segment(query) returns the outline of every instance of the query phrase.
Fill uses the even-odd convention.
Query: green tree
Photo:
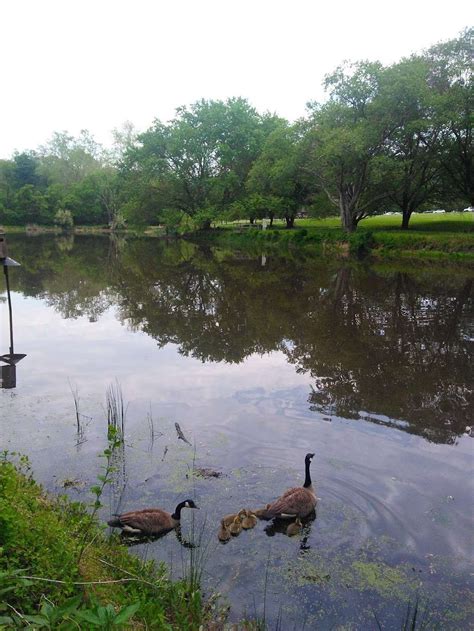
[[[378,107],[383,117],[390,122],[391,130],[385,141],[383,154],[376,163],[380,173],[379,181],[381,189],[386,192],[388,205],[398,207],[402,213],[402,228],[407,230],[412,213],[424,204],[435,199],[439,193],[440,169],[439,153],[440,149],[441,127],[434,113],[435,104],[428,80],[429,66],[423,58],[411,57],[386,69],[382,76]]]
[[[307,198],[308,190],[305,184],[302,160],[302,154],[300,150],[301,138],[300,126],[296,125],[291,126],[282,120],[278,127],[268,137],[259,156],[255,161],[249,173],[246,185],[248,191],[253,194],[254,204],[258,207],[259,213],[269,217],[272,224],[274,216],[281,216],[285,218],[287,227],[292,228],[298,210]]]
[[[382,155],[384,144],[390,133],[390,121],[385,119],[378,105],[378,98],[383,69],[380,63],[360,62],[354,65],[338,68],[332,75],[326,76],[325,85],[330,92],[329,101],[323,105],[309,103],[310,118],[307,125],[306,147],[313,176],[332,202],[339,210],[342,226],[348,232],[354,231],[361,219],[376,211],[380,200],[386,196],[377,186],[379,174],[377,167],[377,158]]]
[[[167,124],[156,121],[148,131],[138,137],[138,146],[127,151],[121,173],[122,178],[133,183],[136,204],[143,204],[144,199],[152,197],[158,214],[160,209],[173,208],[180,210],[192,217],[200,211],[212,209],[219,214],[245,194],[244,185],[248,172],[273,124],[274,117],[259,115],[244,99],[233,98],[226,101],[199,101],[188,107],[178,108],[174,119]],[[211,223],[204,222],[204,228]]]
[[[4,224],[14,223],[14,219],[12,222],[12,209],[14,201],[14,163],[10,160],[0,160],[0,223],[6,223]]]
[[[16,192],[15,197],[14,206],[15,214],[20,223],[34,223],[43,224],[52,223],[52,218],[48,210],[48,206],[47,201],[43,193],[31,184],[27,184]]]
[[[439,155],[446,177],[445,195],[455,199],[464,199],[474,206],[474,180],[473,135],[474,107],[474,87],[472,57],[473,53],[474,26],[463,31],[458,38],[430,47],[424,56],[429,66],[429,84],[437,99],[436,106],[437,119],[442,128],[442,146]]]
[[[71,135],[67,131],[55,132],[50,140],[38,150],[40,161],[40,173],[48,178],[48,182],[69,186],[81,181],[85,177],[99,171],[103,162],[103,149],[94,139],[88,130],[82,130],[77,138]]]
[[[45,180],[38,173],[39,162],[38,158],[34,152],[23,152],[21,153],[15,153],[13,157],[14,170],[13,175],[13,179],[14,185],[17,190],[26,185],[40,186],[41,184],[45,184]]]

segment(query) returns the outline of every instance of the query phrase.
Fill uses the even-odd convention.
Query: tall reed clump
[[[123,438],[125,432],[125,427],[126,409],[123,398],[122,390],[119,382],[117,380],[106,389],[106,408],[108,428],[110,430],[113,428],[115,435],[118,431]]]
[[[433,620],[428,604],[421,610],[420,603],[418,595],[413,602],[408,601],[406,611],[398,627],[393,627],[393,622],[390,623],[390,629],[395,629],[402,631],[429,631],[441,630],[442,627]],[[379,631],[385,631],[389,629],[389,627],[382,624],[378,618],[375,612],[372,612]]]

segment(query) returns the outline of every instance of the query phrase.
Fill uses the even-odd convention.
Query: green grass
[[[453,212],[444,214],[415,214],[411,217],[408,230],[403,232],[421,231],[424,232],[452,232],[456,233],[463,232],[474,232],[474,213]],[[369,228],[373,230],[401,230],[401,215],[379,216],[369,217],[361,221],[359,227]]]
[[[143,561],[129,553],[116,536],[108,540],[98,522],[94,522],[88,543],[81,557],[80,550],[85,526],[89,527],[90,516],[83,504],[72,502],[63,497],[49,497],[29,476],[27,460],[14,463],[11,455],[4,454],[0,464],[0,627],[11,619],[20,625],[25,616],[38,616],[37,623],[43,617],[59,617],[53,628],[79,628],[77,622],[71,624],[71,616],[76,620],[89,620],[87,628],[124,628],[124,623],[111,625],[107,620],[131,617],[125,628],[144,629],[172,629],[197,630],[206,622],[205,607],[199,590],[185,581],[170,582],[165,566]],[[94,617],[104,623],[93,624]]]
[[[401,230],[401,215],[377,216],[367,218],[361,221],[356,232],[349,237],[341,230],[339,218],[335,217],[324,219],[301,219],[296,221],[294,230],[286,230],[284,222],[275,222],[274,228],[265,230],[250,228],[241,231],[236,224],[225,224],[211,236],[202,236],[225,246],[249,250],[263,248],[265,252],[275,252],[284,253],[297,250],[305,254],[315,254],[322,253],[332,256],[347,256],[347,251],[343,244],[348,242],[351,254],[370,254],[377,259],[392,259],[411,258],[426,262],[447,261],[469,263],[474,263],[474,214],[458,212],[440,215],[428,214],[413,214],[408,230]]]

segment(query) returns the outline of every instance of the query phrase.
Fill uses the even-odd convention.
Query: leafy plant
[[[375,244],[373,234],[370,230],[359,230],[359,231],[352,233],[349,238],[349,247],[350,253],[358,257],[358,258],[362,258],[368,255]]]
[[[66,231],[71,230],[74,225],[74,221],[73,216],[70,210],[63,209],[59,209],[56,213],[54,217],[54,223],[62,229]]]
[[[81,547],[79,553],[78,562],[80,562],[86,546],[91,528],[93,527],[98,510],[102,507],[101,498],[105,488],[112,480],[112,476],[116,469],[112,461],[115,450],[122,444],[123,440],[122,434],[116,426],[108,424],[108,446],[99,457],[105,458],[105,463],[101,466],[102,472],[96,477],[101,484],[93,485],[90,490],[95,495],[95,499],[92,505],[92,512],[90,515],[89,522],[84,530]]]

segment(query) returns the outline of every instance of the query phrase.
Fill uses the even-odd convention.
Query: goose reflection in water
[[[132,547],[152,543],[161,539],[171,532],[167,531],[156,535],[141,535],[122,532],[120,536],[121,541],[128,547]],[[178,526],[173,530],[178,541],[184,548],[191,549],[196,549],[200,545],[187,540],[183,536],[181,526]]]
[[[286,536],[293,537],[294,535],[292,527],[299,518],[289,523],[289,519],[275,519],[264,528],[264,531],[267,536],[272,537],[278,534],[282,534]],[[308,545],[308,539],[310,535],[312,522],[316,520],[317,516],[316,509],[305,518],[300,519],[301,524],[300,533],[300,543],[299,547],[302,552],[310,550],[310,545]],[[290,527],[290,532],[287,531]]]

